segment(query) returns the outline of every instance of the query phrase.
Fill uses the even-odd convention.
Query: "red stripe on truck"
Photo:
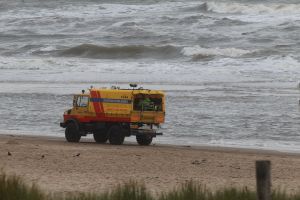
[[[102,115],[103,116],[98,116],[94,117],[90,116],[72,115],[64,115],[64,120],[65,122],[70,119],[76,119],[80,122],[82,123],[87,122],[92,122],[90,121],[97,122],[130,122],[131,120],[131,118],[127,117],[106,117]]]
[[[99,102],[100,108],[102,113],[104,113],[103,103],[101,102]],[[97,91],[98,97],[97,98],[101,99],[101,95],[100,91]]]
[[[100,106],[98,102],[93,102],[93,107],[94,105],[95,112],[97,116],[100,114],[101,110]],[[94,98],[98,98],[98,95],[96,91],[91,91],[91,97]]]

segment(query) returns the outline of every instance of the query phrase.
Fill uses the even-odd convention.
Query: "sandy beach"
[[[158,144],[145,147],[127,143],[121,146],[114,146],[107,144],[97,144],[91,140],[83,140],[79,143],[67,143],[64,138],[29,136],[0,135],[0,168],[8,174],[15,174],[21,177],[28,183],[35,183],[46,192],[100,192],[112,188],[118,184],[133,180],[144,182],[149,190],[154,193],[169,190],[188,180],[195,180],[212,189],[233,186],[245,186],[255,189],[255,160],[264,159],[272,160],[272,180],[273,188],[281,188],[293,193],[300,190],[300,154],[293,154],[271,151],[224,148],[177,146],[160,145]]]

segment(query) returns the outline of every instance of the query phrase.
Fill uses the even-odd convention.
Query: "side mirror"
[[[77,104],[78,96],[74,96],[73,103],[73,107],[77,107]]]

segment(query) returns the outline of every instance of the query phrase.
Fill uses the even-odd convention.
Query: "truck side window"
[[[162,98],[158,97],[154,97],[142,95],[141,96],[137,96],[134,100],[134,110],[143,111],[162,111]]]
[[[89,98],[86,96],[79,96],[77,99],[77,106],[80,107],[87,107],[88,106],[88,102]]]

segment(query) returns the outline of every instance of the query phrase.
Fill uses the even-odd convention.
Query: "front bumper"
[[[61,122],[60,125],[60,127],[65,128],[66,128],[66,124],[63,122]]]

